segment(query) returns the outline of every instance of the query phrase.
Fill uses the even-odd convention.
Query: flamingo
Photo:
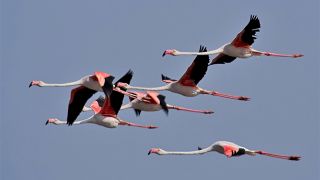
[[[158,148],[151,148],[148,153],[149,156],[152,152],[153,153],[160,155],[200,155],[213,151],[217,152],[224,155],[229,158],[236,156],[247,155],[254,156],[257,154],[263,155],[275,158],[279,158],[281,159],[298,161],[302,157],[298,156],[288,156],[284,155],[274,154],[259,150],[250,150],[244,147],[238,145],[234,143],[226,141],[217,141],[208,147],[203,149],[199,147],[197,151],[177,152],[179,151],[166,151],[162,149]]]
[[[68,111],[67,123],[70,125],[74,122],[80,113],[88,99],[94,94],[98,91],[102,91],[107,95],[105,96],[109,97],[113,89],[113,86],[112,81],[114,80],[114,76],[111,75],[103,72],[96,72],[92,75],[88,75],[83,77],[79,80],[73,82],[58,84],[52,84],[46,83],[42,81],[37,80],[33,80],[29,85],[29,89],[31,86],[46,87],[59,87],[74,86],[78,86],[71,91],[71,95],[69,104]],[[127,73],[127,76],[132,76],[133,73],[130,69]],[[118,91],[119,89],[118,88],[114,88],[114,90]]]
[[[77,125],[91,123],[103,126],[109,128],[115,128],[120,125],[129,126],[152,129],[157,128],[156,126],[148,126],[140,125],[122,120],[117,115],[121,107],[124,96],[123,94],[116,91],[113,91],[110,95],[110,97],[104,102],[103,106],[99,112],[85,120],[74,121],[70,121],[70,118],[66,121],[62,121],[56,118],[51,118],[47,120],[46,124],[62,125],[66,124],[70,125],[74,124]],[[130,83],[132,76],[132,71],[130,71],[120,79],[115,83],[122,82]],[[79,102],[79,104],[74,104],[74,105],[82,108],[82,107]],[[77,98],[81,100],[83,98],[79,96]],[[71,101],[76,98],[75,97],[71,97]],[[71,112],[71,114],[75,114],[78,112]],[[75,100],[72,101],[75,102]]]
[[[208,66],[209,60],[209,56],[207,55],[205,56],[197,56],[182,77],[178,81],[162,75],[162,81],[166,83],[167,83],[167,85],[159,87],[154,88],[140,87],[131,86],[125,83],[118,83],[118,87],[122,87],[128,89],[133,89],[153,91],[159,91],[166,90],[183,95],[183,96],[192,97],[196,96],[200,94],[205,94],[210,95],[239,100],[248,101],[249,99],[248,97],[240,96],[234,96],[220,93],[216,91],[211,91],[203,89],[197,86],[197,85],[204,76],[206,73]],[[201,46],[199,52],[205,52],[207,51],[205,47]]]
[[[199,110],[191,109],[173,105],[167,104],[165,101],[165,96],[158,93],[154,91],[147,91],[146,93],[142,92],[128,92],[129,96],[130,102],[122,106],[121,105],[121,110],[131,108],[133,108],[137,116],[141,115],[141,111],[158,111],[162,109],[167,115],[168,113],[168,109],[172,109],[190,112],[200,113],[207,114],[212,114],[213,112],[214,111],[206,110]],[[102,96],[101,96],[89,106],[91,107],[85,107],[84,106],[83,111],[88,111],[93,110],[98,113],[103,104],[105,100],[106,99]]]
[[[29,84],[29,88],[33,86],[44,87],[59,87],[76,86],[80,86],[78,90],[84,91],[93,95],[96,91],[102,92],[102,91],[109,97],[112,91],[112,87],[113,87],[112,81],[114,80],[114,76],[104,72],[96,72],[92,75],[87,75],[76,81],[65,83],[56,84],[50,83],[46,83],[42,81],[38,80],[34,80]]]
[[[177,50],[173,49],[165,50],[162,56],[169,55],[177,56],[182,55],[208,55],[219,54],[211,62],[209,65],[218,64],[222,64],[229,63],[233,61],[237,58],[248,58],[254,56],[264,56],[287,57],[296,58],[304,56],[301,54],[294,54],[290,55],[286,54],[278,54],[276,53],[259,51],[252,48],[251,46],[256,38],[256,32],[259,32],[260,22],[257,16],[251,15],[250,20],[246,27],[241,31],[231,43],[228,43],[215,50],[210,51],[206,52],[181,52]]]

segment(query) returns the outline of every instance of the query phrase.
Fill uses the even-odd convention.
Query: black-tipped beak
[[[166,51],[164,51],[162,55],[163,58],[166,54]]]
[[[151,150],[149,150],[148,155],[152,154],[151,153]]]
[[[48,125],[49,121],[48,119],[45,124],[46,125]]]
[[[29,89],[32,85],[32,82],[30,82],[29,87]]]

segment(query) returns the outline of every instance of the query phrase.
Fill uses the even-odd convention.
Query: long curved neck
[[[176,55],[210,55],[217,54],[222,52],[222,49],[220,48],[215,50],[204,52],[179,52],[181,51],[176,52]]]
[[[159,87],[150,87],[152,88],[148,87],[144,87],[132,86],[129,85],[125,88],[130,89],[140,90],[153,91],[158,91],[167,90],[169,89],[171,84],[167,84],[167,85]]]
[[[71,86],[82,85],[82,80],[79,80],[77,81],[66,83],[55,84],[51,83],[43,83],[43,85],[41,86],[46,87],[62,87]]]
[[[82,120],[80,120],[73,122],[73,125],[77,125],[89,123],[94,123],[92,120],[93,116],[90,116],[92,117]],[[54,123],[57,125],[63,125],[67,124],[67,121],[63,121],[59,120],[58,121]]]
[[[162,155],[201,155],[206,153],[212,151],[211,147],[206,148],[201,150],[193,151],[180,152],[178,151],[165,151],[163,150],[161,154]]]

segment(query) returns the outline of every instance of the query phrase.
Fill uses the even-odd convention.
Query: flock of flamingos
[[[79,80],[72,82],[60,84],[51,84],[35,80],[30,83],[29,87],[33,86],[44,87],[55,87],[78,86],[72,90],[68,108],[67,121],[62,121],[55,118],[50,118],[45,124],[66,125],[77,125],[91,123],[103,126],[109,128],[115,128],[120,125],[151,129],[157,128],[156,126],[135,124],[122,119],[117,115],[120,109],[133,108],[138,117],[142,111],[157,111],[162,110],[168,114],[168,110],[172,109],[197,113],[212,114],[214,111],[206,110],[196,110],[165,103],[165,96],[158,93],[157,91],[162,91],[167,90],[188,97],[193,97],[199,95],[209,95],[244,101],[248,101],[249,97],[231,95],[204,89],[196,85],[201,81],[205,75],[209,65],[230,63],[237,58],[247,58],[255,56],[268,56],[297,58],[304,56],[301,54],[280,54],[255,50],[251,47],[256,37],[256,32],[259,32],[260,22],[257,16],[251,15],[249,23],[246,26],[236,37],[231,43],[228,43],[215,50],[207,51],[206,47],[200,46],[199,52],[183,52],[173,49],[165,50],[162,56],[169,55],[175,56],[186,55],[197,55],[193,62],[179,80],[172,79],[166,76],[162,75],[162,80],[166,85],[159,87],[139,87],[129,85],[134,73],[130,70],[122,77],[113,84],[114,77],[108,73],[100,72],[95,72],[94,74],[83,77]],[[233,143],[225,141],[218,141],[205,148],[198,147],[198,150],[184,152],[168,151],[158,148],[151,148],[148,154],[154,153],[160,155],[189,155],[202,154],[213,151],[223,154],[229,158],[235,156],[248,155],[253,156],[257,154],[288,160],[299,160],[301,156],[289,156],[274,154],[258,150],[251,150]],[[85,106],[86,102],[95,92],[103,92],[105,97],[101,96],[88,107]],[[80,113],[86,111],[92,110],[95,114],[87,119],[75,121]],[[128,96],[130,101],[128,104],[122,105],[124,96]],[[219,54],[210,62],[209,55]],[[145,92],[126,91],[131,89],[140,90],[145,90]]]

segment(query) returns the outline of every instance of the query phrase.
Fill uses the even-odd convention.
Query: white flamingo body
[[[103,92],[103,90],[101,86],[99,85],[98,81],[93,80],[91,76],[89,75],[87,76],[86,76],[80,79],[82,85],[86,87],[99,92]]]
[[[168,91],[182,95],[188,97],[192,97],[196,96],[200,94],[200,88],[196,86],[185,86],[181,84],[178,82],[173,82],[167,85],[169,85]]]
[[[162,109],[162,108],[160,104],[154,104],[148,103],[141,101],[140,101],[137,99],[133,100],[130,104],[131,104],[131,108],[138,109],[142,111],[146,111],[150,112],[163,110]]]
[[[223,51],[223,53],[229,56],[243,58],[248,58],[252,56],[253,56],[251,47],[245,48],[247,47],[235,47],[235,46],[231,44],[227,44],[222,47]]]

